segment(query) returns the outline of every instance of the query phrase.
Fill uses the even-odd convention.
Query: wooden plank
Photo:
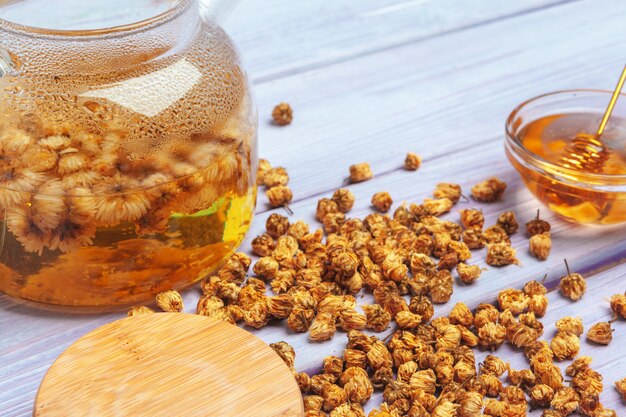
[[[269,81],[290,74],[347,60],[353,57],[451,32],[472,28],[495,20],[509,18],[559,5],[572,0],[543,0],[503,1],[476,0],[469,2],[461,0],[380,0],[335,2],[331,0],[298,2],[297,6],[281,0],[258,1],[247,0],[242,2],[225,23],[225,27],[236,41],[242,51],[250,73],[255,81]]]

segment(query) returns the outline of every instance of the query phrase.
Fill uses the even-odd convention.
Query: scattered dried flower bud
[[[550,224],[546,221],[540,219],[539,216],[540,214],[538,209],[536,218],[526,223],[526,230],[529,237],[539,234],[550,232],[551,228]]]
[[[530,389],[529,394],[532,403],[540,407],[545,407],[549,406],[554,396],[554,390],[547,385],[543,384],[537,384]]]
[[[452,183],[438,183],[433,193],[433,197],[436,199],[447,198],[455,204],[458,202],[462,194],[462,190],[460,185]]]
[[[498,299],[499,305],[501,310],[509,310],[513,315],[517,315],[523,313],[527,309],[529,301],[530,301],[527,295],[523,291],[514,289],[507,289],[502,291],[498,295]]]
[[[336,330],[335,319],[331,313],[318,313],[314,320],[309,329],[309,339],[313,341],[318,342],[329,340],[334,336]]]
[[[564,317],[556,321],[556,327],[559,332],[571,333],[577,336],[581,336],[584,330],[582,318],[578,317]]]
[[[535,257],[540,260],[546,260],[549,256],[552,246],[552,241],[549,232],[546,233],[536,234],[531,237],[529,241],[529,249],[531,254]]]
[[[305,412],[308,411],[320,411],[322,407],[323,402],[323,398],[321,396],[315,395],[309,395],[304,397],[303,396],[303,401]]]
[[[293,197],[292,192],[290,188],[286,186],[277,186],[271,188],[266,191],[266,195],[272,208],[281,207],[288,205],[292,201]]]
[[[421,164],[422,160],[420,156],[414,153],[410,152],[408,152],[405,159],[404,164],[405,169],[410,171],[414,171],[418,170]]]
[[[281,341],[279,342],[273,343],[269,345],[283,360],[288,367],[292,370],[294,369],[295,359],[296,353],[292,346],[285,342]]]
[[[395,315],[395,320],[399,328],[404,330],[415,329],[420,325],[422,321],[422,317],[409,311],[400,311]]]
[[[616,294],[611,297],[610,302],[610,307],[613,312],[615,317],[619,317],[626,320],[626,294]]]
[[[487,244],[498,243],[505,243],[510,244],[510,240],[508,235],[504,229],[498,225],[494,225],[487,228],[483,233],[483,238]]]
[[[569,359],[573,359],[578,353],[580,349],[580,341],[578,337],[574,334],[567,332],[557,332],[557,333],[550,343],[550,347],[552,350],[556,358],[560,360]]]
[[[456,268],[457,272],[459,276],[460,280],[466,284],[470,284],[476,281],[480,276],[481,272],[481,268],[477,265],[468,265],[464,263],[459,263]]]
[[[474,322],[474,317],[470,309],[465,303],[461,302],[457,302],[450,312],[448,316],[452,324],[459,324],[469,328],[473,326]]]
[[[143,315],[150,314],[155,313],[153,312],[155,311],[148,307],[144,306],[134,306],[127,312],[127,316],[129,317]]]
[[[504,243],[495,243],[487,245],[487,252],[486,263],[491,266],[501,266],[513,264],[520,264],[519,260],[516,257],[516,250],[508,244],[503,242]]]
[[[542,317],[545,315],[548,305],[548,301],[549,301],[547,297],[543,295],[531,295],[528,306],[528,311],[534,313],[538,317]]]
[[[263,184],[268,188],[280,186],[286,186],[289,182],[289,175],[284,167],[276,167],[268,170],[263,176]]]
[[[275,244],[274,240],[270,235],[266,234],[261,234],[253,239],[251,243],[252,251],[254,254],[261,257],[270,256],[275,248]]]
[[[453,202],[449,199],[444,197],[445,198],[433,199],[424,199],[422,206],[426,212],[433,216],[440,216],[450,211],[453,206]]]
[[[362,308],[366,315],[367,319],[367,328],[371,329],[377,332],[381,332],[387,329],[391,321],[391,317],[390,313],[386,311],[383,307],[378,304],[374,304],[370,305],[363,305]]]
[[[519,226],[515,214],[511,211],[506,211],[501,213],[497,219],[496,225],[504,229],[509,236],[513,234],[517,231]]]
[[[321,222],[327,214],[332,213],[337,213],[339,210],[338,206],[336,202],[330,199],[326,198],[321,198],[323,199],[318,200],[317,204],[316,213],[316,219]]]
[[[298,307],[294,307],[288,318],[287,324],[289,328],[295,332],[304,332],[308,331],[312,323],[315,318],[315,310],[311,309]]]
[[[509,368],[509,364],[498,357],[493,355],[487,355],[482,363],[480,367],[481,372],[485,374],[490,374],[499,377],[503,375]]]
[[[568,387],[562,387],[556,391],[552,400],[550,404],[555,410],[560,412],[564,414],[564,415],[568,415],[576,411],[579,405],[580,397],[578,393],[572,388]]]
[[[493,177],[480,183],[475,185],[471,190],[472,196],[477,200],[483,202],[492,202],[498,199],[503,194],[507,187],[507,184],[495,177]]]
[[[560,281],[559,287],[562,293],[568,298],[574,301],[579,300],[584,294],[586,290],[586,282],[583,276],[577,273],[570,273],[569,268],[566,261],[567,275],[561,278]]]
[[[393,202],[392,198],[388,192],[378,192],[372,196],[371,202],[375,209],[380,212],[384,213],[388,212]]]
[[[595,324],[588,330],[587,335],[587,339],[595,343],[603,345],[607,345],[611,342],[613,329],[611,327],[611,322],[600,322]]]
[[[184,307],[182,296],[176,291],[170,290],[172,291],[167,291],[157,294],[156,299],[157,306],[164,312],[181,312]]]
[[[497,323],[488,322],[479,328],[478,331],[479,344],[484,347],[492,350],[498,348],[505,341],[506,337],[506,328],[503,326]]]
[[[290,226],[290,223],[287,217],[281,215],[276,213],[272,213],[267,219],[266,222],[266,230],[269,235],[276,239],[285,234],[286,234]]]
[[[523,290],[528,296],[539,295],[543,295],[547,294],[547,289],[541,282],[534,280],[526,283],[523,289]]]
[[[323,409],[326,411],[330,411],[344,403],[348,402],[348,399],[344,389],[335,384],[327,384],[322,387],[320,394],[324,400],[323,403]]]
[[[351,165],[349,171],[350,169],[350,175],[349,179],[351,183],[356,183],[366,181],[372,178],[373,174],[370,167],[368,163],[358,163],[360,164]]]
[[[480,229],[473,228],[469,228],[464,230],[462,234],[462,241],[466,244],[469,249],[479,249],[485,247],[485,239],[483,233]]]
[[[332,197],[332,201],[336,203],[339,211],[345,213],[349,212],[352,208],[354,204],[355,200],[355,196],[349,189],[342,188],[335,191]]]
[[[287,103],[282,102],[275,106],[272,112],[272,116],[274,123],[280,126],[284,126],[288,125],[292,122],[293,118],[293,111],[290,105]]]

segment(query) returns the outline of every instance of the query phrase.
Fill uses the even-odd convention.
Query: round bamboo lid
[[[34,413],[34,417],[122,417],[170,417],[174,416],[197,417],[217,416],[224,417],[302,417],[304,413],[300,391],[290,370],[278,355],[264,342],[236,326],[198,315],[175,313],[156,313],[121,319],[94,330],[71,345],[53,364],[44,378],[37,395]]]

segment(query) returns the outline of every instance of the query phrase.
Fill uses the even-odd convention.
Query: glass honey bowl
[[[612,91],[592,90],[572,90],[546,94],[529,100],[518,106],[507,119],[505,150],[508,158],[520,175],[530,192],[551,210],[568,220],[581,224],[598,225],[612,225],[626,222],[626,97],[620,96],[602,139],[604,144],[602,165],[595,169],[576,168],[563,162],[564,155],[571,151],[570,143],[580,133],[594,135],[612,95]]]
[[[256,202],[257,118],[250,89],[237,49],[222,29],[208,17],[216,2],[192,0],[56,0],[0,0],[0,254],[0,291],[15,297],[48,305],[106,307],[143,302],[162,290],[184,288],[209,274],[238,247],[248,229]]]

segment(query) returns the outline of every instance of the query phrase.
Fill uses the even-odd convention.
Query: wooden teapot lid
[[[175,416],[196,417],[218,416],[223,417],[302,417],[304,413],[301,394],[290,370],[278,355],[264,342],[236,326],[198,315],[175,313],[156,313],[121,319],[94,330],[71,345],[53,364],[45,376],[37,395],[34,412],[34,417],[126,417],[171,417]]]

